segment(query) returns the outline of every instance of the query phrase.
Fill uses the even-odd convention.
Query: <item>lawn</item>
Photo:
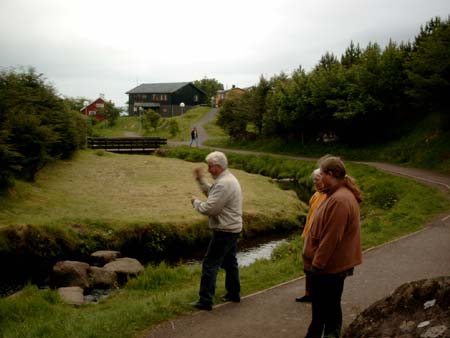
[[[157,223],[186,224],[197,223],[206,219],[192,208],[190,201],[192,195],[203,197],[193,176],[193,169],[200,166],[204,168],[206,176],[210,179],[205,163],[193,163],[171,158],[143,155],[120,155],[99,151],[81,151],[73,160],[59,161],[48,166],[39,172],[35,183],[18,182],[12,198],[4,196],[0,198],[0,226],[19,224],[48,225],[60,225],[102,223],[116,228],[137,224]],[[293,219],[305,209],[293,192],[282,190],[268,178],[238,170],[231,169],[242,185],[245,212],[253,215],[258,214],[268,218],[276,217]]]

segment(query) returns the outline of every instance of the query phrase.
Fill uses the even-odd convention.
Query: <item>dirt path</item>
[[[294,298],[304,293],[304,278],[300,278],[251,295],[244,296],[240,304],[230,303],[216,305],[212,312],[198,311],[161,324],[147,333],[145,338],[228,338],[232,337],[249,338],[296,338],[305,336],[311,317],[310,304],[295,303]],[[355,275],[347,279],[343,296],[344,325],[348,325],[356,316],[361,311],[374,302],[388,295],[404,282],[441,276],[450,274],[450,210],[428,224],[423,230],[394,241],[366,251],[363,258],[363,264],[355,269]],[[450,195],[450,177],[428,171],[401,167],[388,164],[362,162],[388,172],[412,178],[438,188]],[[257,152],[223,149],[222,151],[255,154],[262,154]],[[274,155],[305,160],[315,160],[315,159],[291,156]],[[245,284],[242,290],[245,294]]]

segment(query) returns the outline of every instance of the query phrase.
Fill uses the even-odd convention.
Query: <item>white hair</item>
[[[321,175],[321,171],[320,168],[316,168],[312,173],[311,177],[313,178],[317,176],[320,176]]]
[[[228,168],[228,161],[226,155],[223,153],[218,151],[214,151],[206,156],[206,162],[210,163],[214,165],[218,165],[224,169],[224,170]]]

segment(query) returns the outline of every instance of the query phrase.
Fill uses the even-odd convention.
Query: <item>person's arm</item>
[[[209,192],[210,189],[212,185],[208,183],[208,182],[205,178],[203,173],[203,169],[201,168],[197,168],[195,169],[194,170],[194,176],[198,183],[201,190],[204,194],[206,196],[208,196]]]
[[[210,191],[208,195],[208,199],[204,202],[197,199],[193,199],[192,203],[194,208],[202,214],[206,215],[211,216],[219,214],[222,210],[227,200],[228,191],[224,185],[217,182]]]

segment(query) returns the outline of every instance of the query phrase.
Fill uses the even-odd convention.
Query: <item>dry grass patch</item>
[[[202,196],[192,175],[193,168],[200,166],[207,167],[205,163],[192,163],[176,159],[144,155],[120,155],[102,152],[82,151],[71,161],[59,161],[43,169],[38,175],[35,183],[18,182],[15,196],[7,198],[3,196],[0,201],[0,225],[24,224],[45,225],[94,224],[104,224],[109,226],[118,227],[134,224],[162,223],[183,224],[197,223],[206,219],[191,208],[190,199],[192,195]],[[304,208],[293,192],[281,190],[266,177],[246,173],[242,171],[231,169],[241,182],[244,196],[244,212],[251,214],[256,214],[271,218],[281,217],[286,219],[295,218]]]

